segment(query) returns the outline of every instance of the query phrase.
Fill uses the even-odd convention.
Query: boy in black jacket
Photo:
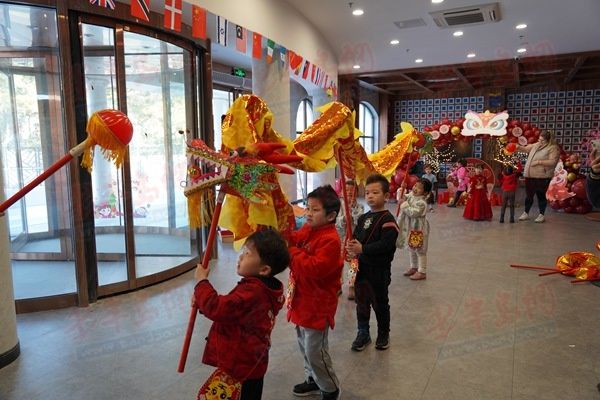
[[[378,331],[375,349],[384,350],[389,347],[390,313],[388,290],[391,280],[391,262],[395,254],[398,229],[394,216],[385,207],[386,201],[389,197],[389,181],[379,173],[368,177],[366,181],[365,192],[365,198],[371,210],[359,218],[354,233],[354,239],[348,243],[348,250],[350,254],[358,257],[359,267],[355,284],[355,295],[358,329],[358,334],[351,347],[355,351],[362,351],[371,341],[369,330],[370,310],[372,306],[376,315]]]

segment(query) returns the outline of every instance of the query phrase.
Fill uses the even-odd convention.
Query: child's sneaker
[[[363,351],[366,347],[367,345],[371,343],[371,339],[369,333],[359,331],[356,338],[353,342],[351,348],[354,351]]]
[[[417,271],[417,272],[412,275],[411,275],[409,279],[414,280],[425,280],[426,278],[426,274]]]
[[[410,268],[402,274],[404,275],[402,276],[410,276],[416,273],[419,270],[416,268]]]
[[[319,387],[311,376],[307,380],[299,384],[295,385],[292,391],[294,395],[302,397],[320,393]]]
[[[337,400],[341,398],[341,391],[339,388],[334,392],[321,392],[321,400]]]
[[[544,214],[539,214],[535,220],[533,221],[536,223],[541,223],[545,222],[545,219]]]
[[[527,212],[523,212],[519,218],[517,219],[520,221],[524,221],[529,220],[529,216]]]
[[[385,350],[389,348],[389,333],[385,333],[387,334],[379,334],[376,340],[376,343],[375,348],[378,350]]]

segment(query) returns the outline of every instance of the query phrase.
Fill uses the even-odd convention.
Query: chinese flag
[[[262,58],[262,35],[258,33],[254,32],[253,33],[253,45],[252,54],[253,58],[260,59]]]
[[[182,0],[165,0],[164,23],[164,27],[175,31],[180,32],[181,30],[182,3]]]
[[[149,6],[150,0],[131,0],[131,6],[130,10],[132,16],[146,21],[150,21],[150,10]]]
[[[300,66],[303,60],[302,56],[299,55],[291,50],[288,50],[289,56],[289,65],[292,70],[296,71]]]
[[[192,37],[202,39],[206,39],[206,9],[198,6],[192,5]]]

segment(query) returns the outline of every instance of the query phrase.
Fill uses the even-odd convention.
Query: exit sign
[[[236,67],[233,67],[232,70],[232,75],[240,77],[246,77],[246,72],[244,69]]]

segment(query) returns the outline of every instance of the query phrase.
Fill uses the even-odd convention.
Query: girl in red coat
[[[261,400],[263,385],[263,379],[267,369],[271,333],[275,323],[276,316],[284,304],[283,287],[282,283],[274,277],[288,266],[290,259],[286,243],[277,231],[266,229],[255,233],[249,236],[240,254],[237,266],[237,273],[243,278],[228,295],[219,295],[208,280],[209,269],[198,265],[194,276],[199,280],[195,288],[193,300],[202,314],[209,319],[214,321],[210,329],[202,360],[205,364],[214,366],[228,375],[228,381],[241,382],[241,400]],[[212,383],[207,381],[197,397],[202,399],[203,391],[213,386],[224,387],[220,381],[218,386]]]
[[[338,292],[341,287],[341,276],[343,265],[341,254],[341,242],[335,226],[335,220],[340,208],[340,201],[334,189],[329,185],[317,188],[307,196],[306,223],[289,238],[289,249],[291,257],[287,304],[288,308],[288,320],[296,325],[297,338],[304,362],[305,381],[294,386],[293,395],[304,396],[321,393],[321,400],[338,400],[340,395],[339,381],[333,369],[331,358],[328,351],[328,331],[334,327],[334,318],[338,302]]]
[[[478,221],[481,220],[491,220],[493,215],[490,203],[487,194],[487,180],[483,173],[483,168],[478,164],[475,168],[475,175],[470,178],[469,187],[469,194],[466,206],[463,215],[464,218]]]

